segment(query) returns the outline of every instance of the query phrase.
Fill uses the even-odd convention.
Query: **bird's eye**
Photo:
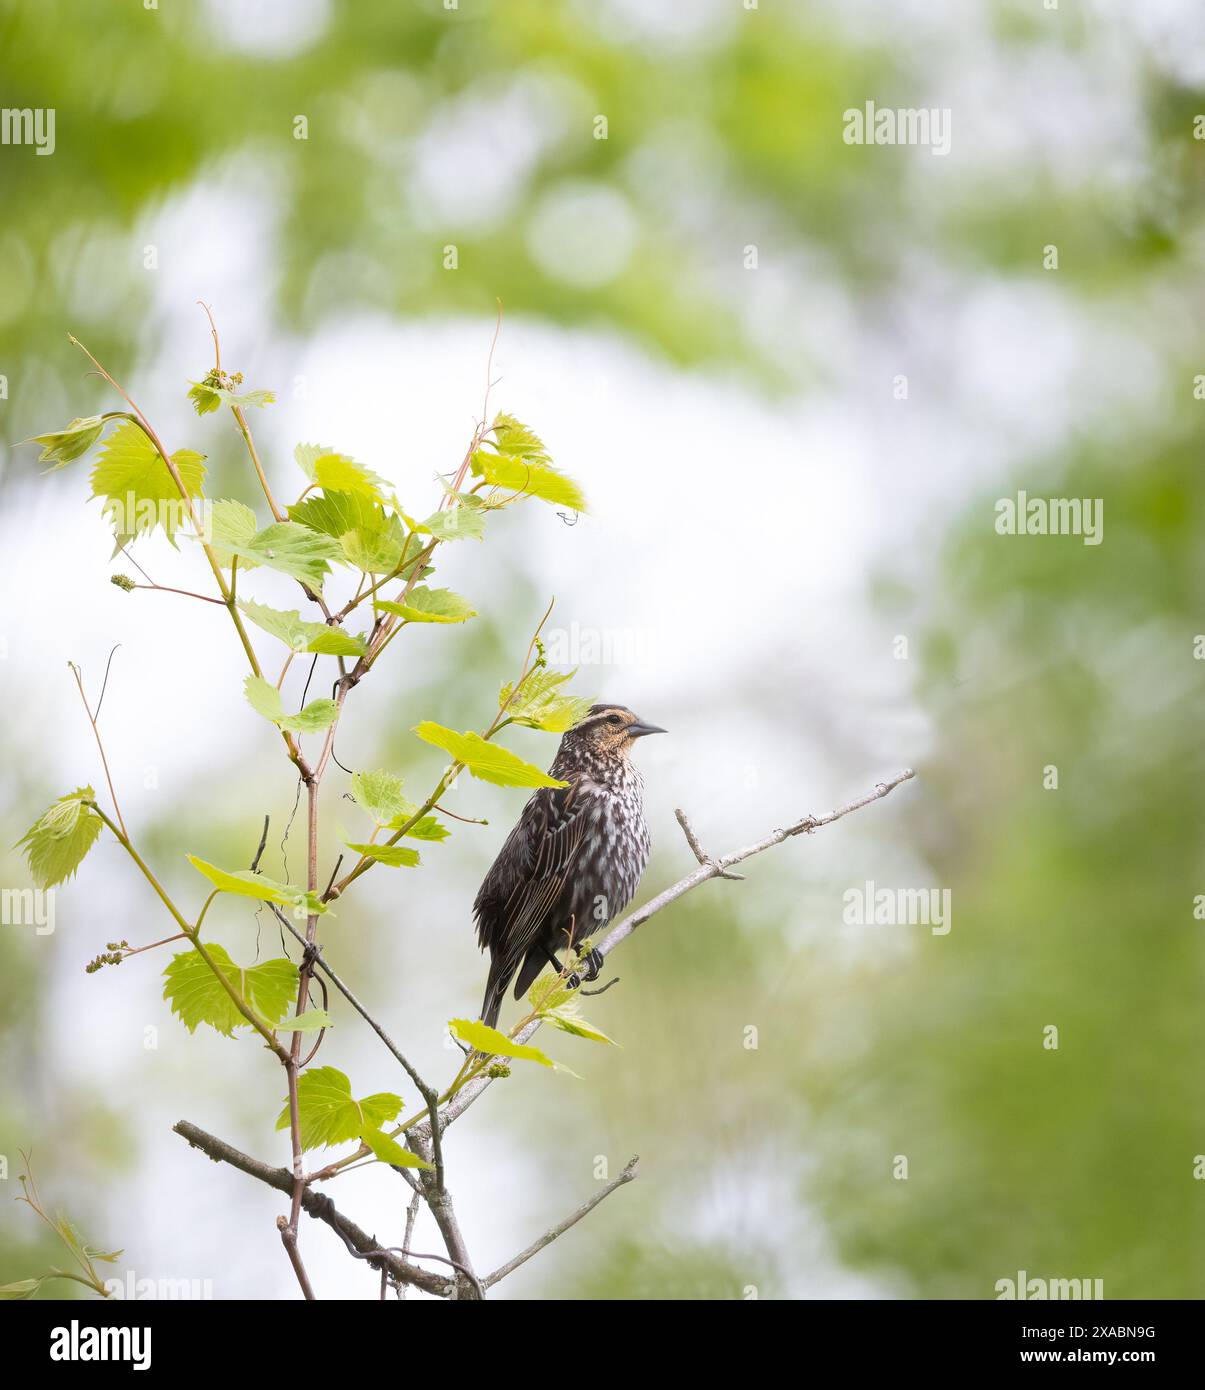
[[[608,723],[614,726],[620,726],[623,722],[622,716],[617,714],[613,714],[608,717]]]

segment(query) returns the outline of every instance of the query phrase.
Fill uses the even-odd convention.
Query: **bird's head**
[[[564,743],[571,746],[575,751],[588,751],[605,758],[612,758],[626,755],[636,740],[650,734],[665,732],[664,728],[640,721],[633,711],[623,705],[605,703],[593,705],[579,723],[565,735]]]

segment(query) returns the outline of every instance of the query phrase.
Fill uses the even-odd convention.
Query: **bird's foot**
[[[596,980],[600,975],[605,958],[597,948],[593,948],[584,959],[585,968],[584,981],[590,983]]]
[[[565,980],[565,987],[570,990],[576,990],[582,985],[582,977],[575,971],[567,976]]]

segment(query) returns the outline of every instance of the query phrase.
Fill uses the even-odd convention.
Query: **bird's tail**
[[[491,1027],[496,1027],[500,1008],[506,992],[506,978],[496,971],[492,962],[480,1013],[481,1021]]]

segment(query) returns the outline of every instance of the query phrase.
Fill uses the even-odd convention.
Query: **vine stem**
[[[84,353],[102,376],[125,400],[133,413],[130,420],[140,427],[159,455],[188,509],[196,537],[202,546],[224,604],[231,618],[253,674],[262,678],[262,670],[237,606],[231,587],[227,585],[214,549],[205,539],[194,501],[175,463],[148,419],[121,385],[80,341],[68,334],[70,341]],[[281,729],[281,733],[290,756],[304,776],[306,771],[299,746],[291,732]]]
[[[245,1001],[211,955],[199,936],[200,924],[216,892],[210,894],[195,926],[187,920],[129,838],[113,819],[95,801],[86,801],[88,805],[110,830],[141,872],[189,941],[213,974],[240,1014],[260,1035],[271,1050],[284,1062],[288,1054],[277,1040],[271,1027]]]

